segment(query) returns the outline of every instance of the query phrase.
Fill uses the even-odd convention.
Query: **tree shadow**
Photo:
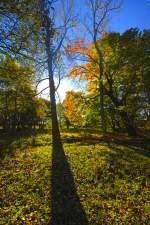
[[[150,140],[145,139],[135,140],[128,140],[130,141],[122,140],[116,140],[118,139],[114,140],[111,142],[109,142],[107,143],[109,147],[113,148],[113,144],[114,144],[118,145],[118,149],[116,146],[116,149],[120,150],[119,147],[119,146],[123,146],[129,148],[133,150],[138,154],[148,157],[150,157]]]
[[[53,148],[52,159],[52,191],[51,195],[52,201],[52,219],[50,224],[53,225],[76,225],[78,224],[83,225],[87,225],[88,223],[86,216],[79,199],[76,189],[72,172],[71,171],[70,167],[63,149],[63,147],[55,148]]]
[[[70,144],[74,143],[85,146],[85,145],[89,146],[90,145],[94,146],[97,144],[102,144],[107,145],[110,147],[114,146],[112,145],[117,145],[119,151],[119,146],[123,146],[131,149],[135,151],[135,152],[144,156],[150,157],[150,139],[146,138],[137,138],[124,140],[123,138],[121,139],[120,139],[116,137],[111,138],[109,137],[96,138],[92,137],[93,138],[87,137],[82,138],[76,137],[78,138],[67,138],[63,140],[64,142],[65,143]]]

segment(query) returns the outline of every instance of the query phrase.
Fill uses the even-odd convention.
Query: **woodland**
[[[150,172],[150,29],[141,30],[137,27],[130,27],[123,32],[113,31],[108,31],[107,27],[111,16],[121,10],[122,1],[114,0],[85,0],[82,15],[78,14],[77,1],[69,0],[0,0],[0,225],[7,225],[129,225],[148,225],[150,218],[149,178]],[[64,80],[72,83],[72,90],[67,90],[63,99],[59,90],[61,84]],[[43,95],[44,91],[48,91],[48,96]],[[44,82],[45,86],[39,87]]]

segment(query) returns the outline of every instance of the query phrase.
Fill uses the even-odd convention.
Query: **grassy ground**
[[[34,224],[42,225],[46,224],[75,225],[87,224],[92,225],[106,224],[111,225],[115,224],[132,225],[148,225],[150,208],[149,201],[149,186],[148,176],[150,173],[150,160],[147,145],[136,144],[137,142],[124,138],[126,142],[121,139],[121,134],[118,138],[119,142],[116,141],[113,135],[104,137],[102,134],[94,131],[89,133],[81,130],[80,132],[63,133],[64,151],[63,153],[56,152],[52,154],[51,145],[51,137],[47,134],[39,134],[35,136],[18,138],[7,147],[7,151],[12,153],[4,156],[0,163],[0,225],[23,224],[29,225]],[[75,139],[81,142],[73,143]],[[140,144],[142,140],[137,140]]]

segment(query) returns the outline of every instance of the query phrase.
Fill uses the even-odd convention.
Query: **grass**
[[[93,225],[106,224],[111,225],[116,224],[129,225],[148,225],[150,208],[149,201],[149,183],[148,176],[150,173],[150,163],[149,152],[137,146],[126,145],[113,142],[107,142],[104,138],[102,142],[91,142],[64,143],[64,150],[66,158],[59,158],[59,162],[66,159],[73,177],[72,183],[74,182],[76,194],[88,221],[88,225]],[[39,135],[28,137],[23,137],[12,142],[11,147],[13,154],[6,155],[0,163],[0,224],[5,225],[17,224],[36,225],[41,225],[48,224],[53,216],[54,212],[53,199],[54,191],[58,192],[58,187],[54,188],[53,180],[57,178],[54,176],[53,161],[51,146],[51,137],[47,134],[37,134]],[[68,133],[64,132],[63,139],[77,137],[77,132]],[[56,211],[60,212],[63,208],[59,198]],[[88,141],[91,136],[86,136],[84,131],[78,135],[83,138],[88,137]],[[101,134],[92,132],[92,137],[101,137]],[[61,177],[57,175],[62,183]],[[76,196],[71,198],[75,200]],[[72,224],[77,224],[72,221]],[[79,222],[78,224],[83,224]]]

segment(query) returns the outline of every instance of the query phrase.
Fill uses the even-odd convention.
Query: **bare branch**
[[[45,78],[44,78],[40,80],[38,80],[36,84],[36,89],[40,83],[44,81],[50,79],[47,77]]]
[[[34,96],[36,96],[40,94],[44,91],[50,88],[49,87],[48,85],[47,87],[43,89],[38,93]]]

